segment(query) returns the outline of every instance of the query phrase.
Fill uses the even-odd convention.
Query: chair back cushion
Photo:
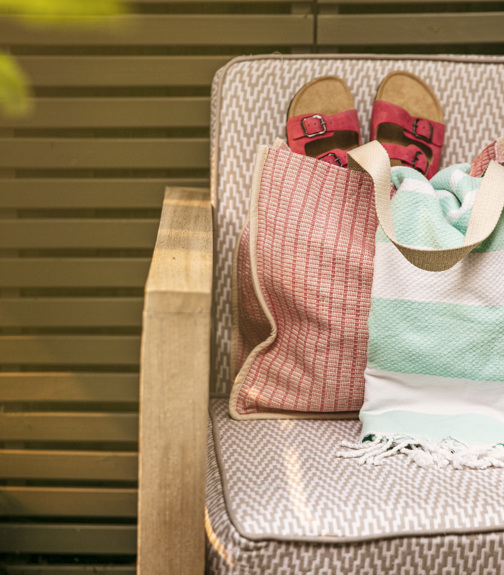
[[[459,162],[472,161],[483,147],[504,134],[504,115],[502,111],[501,96],[504,83],[504,57],[432,56],[309,55],[303,56],[271,55],[237,58],[216,73],[212,87],[211,170],[212,201],[214,208],[215,245],[211,388],[212,394],[223,395],[229,393],[231,384],[229,362],[232,323],[231,290],[233,252],[238,235],[244,224],[249,205],[251,179],[256,148],[260,144],[271,145],[277,136],[284,138],[287,109],[294,94],[309,80],[322,75],[335,75],[344,79],[352,92],[358,114],[363,143],[368,140],[371,110],[378,84],[392,70],[406,70],[419,76],[431,86],[439,98],[443,107],[446,130],[445,142],[440,168]]]

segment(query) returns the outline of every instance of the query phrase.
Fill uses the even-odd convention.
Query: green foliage
[[[113,22],[113,17],[124,13],[125,9],[122,0],[0,0],[0,14],[16,17],[31,23],[51,25],[76,26],[87,26]],[[30,97],[30,91],[25,76],[13,58],[5,54],[0,53],[0,107],[5,115],[22,115],[30,111],[32,105]]]
[[[13,58],[4,54],[0,53],[0,106],[5,114],[11,116],[18,116],[26,114],[32,107],[32,103],[27,82],[24,74]]]
[[[47,21],[53,23],[79,23],[83,18],[88,19],[98,19],[107,16],[115,16],[124,12],[124,6],[120,0],[0,0],[0,13],[20,16],[26,18]]]

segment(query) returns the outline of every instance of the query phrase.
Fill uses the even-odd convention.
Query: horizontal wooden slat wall
[[[0,43],[17,58],[31,82],[36,103],[32,114],[24,119],[0,118],[0,568],[10,575],[83,575],[88,573],[135,574],[139,354],[144,284],[155,239],[164,186],[209,186],[209,102],[211,81],[215,71],[236,55],[278,52],[504,53],[504,2],[447,0],[443,2],[355,0],[198,0],[139,0],[126,2],[131,13],[110,26],[80,29],[47,30],[0,17]]]
[[[316,51],[320,53],[354,53],[427,54],[489,54],[502,55],[504,51],[504,2],[481,0],[470,2],[451,0],[440,2],[413,0],[389,0],[385,3],[379,0],[317,0]]]
[[[312,51],[314,26],[309,3],[290,1],[186,2],[149,1],[127,2],[130,13],[108,27],[48,30],[0,17],[0,43],[15,56],[32,83],[35,102],[33,113],[24,119],[0,118],[0,563],[9,575],[32,574],[75,575],[98,572],[131,575],[135,572],[136,535],[139,354],[144,285],[156,236],[164,188],[168,185],[209,188],[210,83],[216,70],[241,53]]]

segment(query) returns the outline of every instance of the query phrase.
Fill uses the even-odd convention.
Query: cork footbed
[[[322,76],[312,80],[303,86],[295,95],[288,110],[288,119],[302,114],[316,114],[333,115],[347,110],[354,109],[354,101],[348,85],[341,79],[335,76]],[[357,133],[352,131],[337,131],[332,136],[309,142],[305,146],[305,152],[308,156],[315,157],[332,149],[351,150],[359,146],[359,141]]]
[[[433,91],[424,81],[414,74],[404,71],[396,71],[387,75],[381,83],[376,94],[376,100],[384,100],[401,107],[407,111],[411,116],[424,118],[439,123],[443,123],[443,112],[439,100]],[[394,124],[382,124],[378,127],[376,138],[380,143],[390,143],[405,146],[413,143],[422,149],[426,155],[430,164],[432,160],[432,153],[429,147],[421,143],[406,137],[401,126]],[[391,159],[391,166],[402,165],[400,160]]]

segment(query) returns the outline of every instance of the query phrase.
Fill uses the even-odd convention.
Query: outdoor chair
[[[140,447],[139,574],[143,575],[179,574],[246,575],[480,574],[497,575],[504,569],[504,507],[499,500],[503,484],[501,470],[425,469],[406,463],[406,457],[396,457],[377,467],[335,457],[340,441],[358,437],[359,421],[291,420],[234,421],[227,415],[227,397],[231,384],[229,361],[232,318],[231,287],[233,249],[246,217],[256,146],[285,136],[286,113],[291,98],[304,83],[319,75],[334,74],[345,79],[353,94],[365,143],[367,137],[372,103],[379,81],[393,70],[409,70],[432,86],[443,106],[447,134],[440,168],[474,159],[483,147],[504,133],[502,91],[504,84],[504,57],[327,55],[299,56],[272,55],[237,58],[217,73],[212,88],[211,197],[204,190],[173,188],[166,191],[158,237],[146,289],[142,351]]]

